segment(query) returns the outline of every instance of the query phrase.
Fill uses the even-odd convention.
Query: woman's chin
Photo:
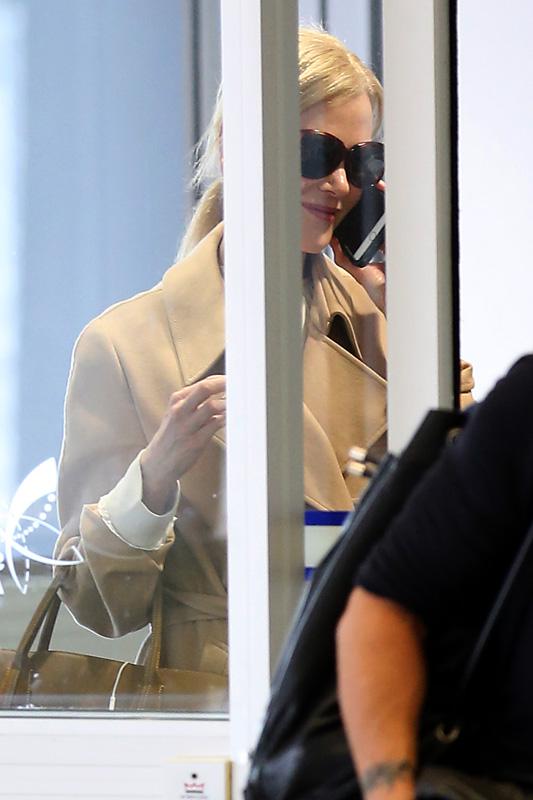
[[[329,245],[331,240],[331,236],[320,238],[310,240],[308,238],[301,241],[301,249],[303,253],[312,254],[316,254],[320,253]]]
[[[330,244],[333,234],[333,225],[324,223],[309,225],[305,217],[306,212],[304,208],[304,215],[301,233],[301,249],[303,253],[316,254],[320,253]]]

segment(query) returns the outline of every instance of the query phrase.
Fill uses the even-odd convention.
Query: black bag
[[[430,412],[401,456],[386,456],[358,507],[348,519],[343,534],[318,567],[308,592],[301,604],[285,645],[274,677],[271,696],[262,731],[252,757],[245,798],[250,800],[352,800],[361,795],[337,704],[335,630],[353,586],[353,575],[400,510],[418,482],[438,456],[451,431],[463,427],[467,414],[440,410]],[[448,707],[446,716],[437,713],[426,718],[427,724],[420,736],[421,754],[435,760],[459,737],[465,697],[492,629],[527,554],[532,550],[533,530],[532,526],[499,594],[467,663],[453,705]]]

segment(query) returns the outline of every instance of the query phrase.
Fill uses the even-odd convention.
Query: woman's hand
[[[199,381],[172,394],[169,400],[166,412],[156,433],[141,456],[141,467],[143,479],[143,502],[154,514],[165,514],[172,506],[176,493],[176,481],[196,463],[214,433],[224,426],[226,417],[225,386],[225,375],[214,375]]]
[[[343,251],[336,237],[333,237],[331,244],[337,265],[349,272],[364,289],[378,308],[385,314],[385,286],[386,282],[385,273],[385,265],[383,261],[370,262],[366,267],[358,267],[352,264]],[[382,180],[375,185],[379,190],[384,191],[386,186]]]

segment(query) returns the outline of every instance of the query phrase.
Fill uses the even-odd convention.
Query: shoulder
[[[494,387],[480,406],[484,408],[486,417],[498,417],[503,421],[512,426],[528,424],[528,428],[533,422],[533,416],[531,412],[533,397],[533,354],[527,354],[516,361],[504,376],[498,380]]]
[[[82,330],[74,346],[74,358],[82,356],[87,359],[94,355],[100,357],[102,350],[120,348],[120,342],[124,337],[139,344],[146,329],[147,321],[151,320],[152,326],[154,318],[160,318],[164,311],[161,283],[154,287],[112,305],[90,321]]]
[[[528,393],[533,391],[533,354],[526,354],[513,364],[505,377],[500,382],[500,384],[505,384],[504,389],[508,390],[512,387],[514,392],[521,388],[527,391]],[[500,390],[503,388],[500,385]]]
[[[516,362],[482,401],[468,409],[469,422],[454,446],[456,467],[464,482],[480,479],[491,489],[484,494],[493,503],[496,495],[511,498],[514,517],[520,514],[518,497],[524,499],[529,509],[533,476],[533,415],[531,411],[533,399],[533,355],[528,355]]]
[[[120,328],[124,325],[142,325],[142,320],[145,314],[154,312],[162,307],[162,283],[158,282],[154,287],[111,305],[89,323],[82,333],[89,332],[112,332],[116,327]]]
[[[82,330],[78,342],[93,341],[109,339],[115,340],[125,332],[129,339],[139,336],[144,339],[149,338],[152,331],[161,321],[166,322],[169,311],[173,315],[178,312],[176,307],[183,306],[189,309],[196,296],[206,291],[206,283],[215,283],[223,288],[217,258],[217,252],[223,231],[223,225],[219,224],[182,260],[172,265],[164,274],[161,281],[151,288],[110,306],[95,318]],[[215,275],[215,281],[211,276],[212,271]]]

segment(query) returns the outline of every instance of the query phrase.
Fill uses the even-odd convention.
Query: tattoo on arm
[[[413,764],[406,759],[398,761],[393,761],[381,762],[374,765],[365,770],[359,779],[361,790],[366,794],[379,786],[385,785],[390,787],[399,779],[407,775],[413,776],[415,771]]]

